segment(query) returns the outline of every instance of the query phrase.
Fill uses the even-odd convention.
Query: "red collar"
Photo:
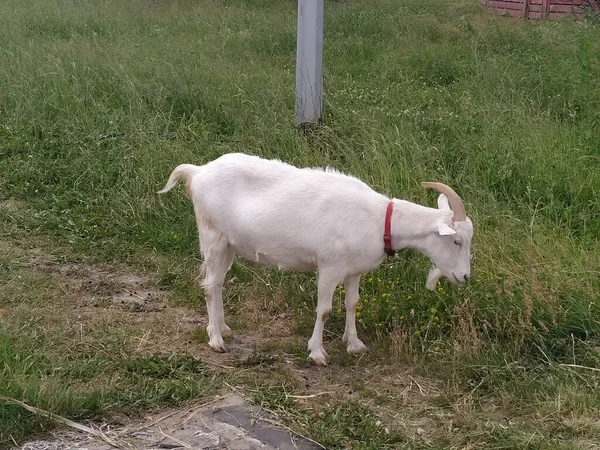
[[[396,252],[392,249],[391,240],[391,218],[393,210],[393,201],[390,200],[388,204],[386,213],[384,229],[384,235],[383,239],[384,243],[384,249],[385,253],[389,256],[394,256]]]

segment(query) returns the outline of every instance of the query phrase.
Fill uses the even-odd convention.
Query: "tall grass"
[[[462,195],[475,225],[473,268],[478,274],[477,282],[460,291],[445,284],[433,294],[423,288],[428,262],[408,252],[371,275],[384,281],[382,285],[363,279],[363,333],[383,334],[403,356],[436,353],[450,358],[501,355],[509,359],[542,357],[588,365],[598,361],[589,344],[600,330],[600,246],[600,84],[600,29],[596,21],[526,22],[491,16],[472,2],[394,0],[325,2],[325,114],[323,126],[308,138],[298,133],[293,122],[296,2],[247,0],[94,2],[38,0],[26,6],[15,0],[6,0],[0,6],[0,197],[24,200],[34,213],[18,220],[18,227],[43,235],[55,235],[98,259],[134,262],[137,249],[144,248],[195,264],[197,237],[189,201],[181,194],[159,199],[155,194],[175,165],[184,162],[202,164],[226,152],[240,151],[283,160],[302,166],[330,165],[358,176],[383,193],[434,205],[434,196],[418,187],[421,180],[439,180],[453,186]],[[300,294],[297,285],[313,282],[305,275],[262,272],[260,277],[295,295],[291,305],[301,323],[312,321],[313,293]],[[243,263],[234,269],[250,279]],[[1,357],[11,367],[11,357]]]

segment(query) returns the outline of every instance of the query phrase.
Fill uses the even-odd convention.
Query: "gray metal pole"
[[[303,124],[311,122],[319,123],[321,119],[322,107],[322,88],[323,32],[324,0],[298,0],[297,48],[296,79],[296,104],[295,115],[297,124]]]

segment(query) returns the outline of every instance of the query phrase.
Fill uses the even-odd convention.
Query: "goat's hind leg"
[[[231,336],[231,330],[225,323],[222,296],[223,285],[226,274],[231,266],[235,255],[224,235],[205,222],[199,228],[202,253],[204,257],[203,269],[204,277],[202,284],[204,288],[209,322],[207,328],[207,332],[209,336],[209,345],[214,351],[225,352],[223,337]]]
[[[347,277],[344,283],[346,292],[345,295],[346,319],[345,329],[342,340],[347,343],[347,352],[355,354],[367,351],[367,348],[357,335],[356,324],[356,309],[359,299],[359,285],[360,275]]]
[[[310,352],[310,357],[315,364],[321,366],[326,366],[327,354],[324,349],[323,344],[323,338],[324,324],[332,308],[332,297],[340,278],[335,271],[324,269],[320,269],[318,275],[318,301],[315,324],[312,335],[308,343],[308,349]]]

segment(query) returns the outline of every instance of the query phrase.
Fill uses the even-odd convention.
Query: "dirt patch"
[[[17,213],[26,209],[25,203],[20,200],[10,198],[8,199],[4,199],[0,200],[0,211],[8,214],[12,214]]]
[[[23,249],[25,256],[37,270],[51,274],[59,281],[61,287],[70,298],[74,298],[78,307],[87,304],[98,307],[102,304],[109,304],[122,309],[140,312],[150,312],[164,310],[167,306],[164,292],[158,289],[147,276],[142,276],[126,271],[117,271],[113,268],[93,266],[84,263],[72,261],[67,261],[49,253],[38,247]]]
[[[58,296],[63,298],[60,308],[65,309],[61,320],[66,322],[72,339],[78,339],[83,343],[92,345],[95,338],[102,335],[100,330],[108,328],[127,330],[126,346],[120,350],[129,355],[150,353],[160,355],[176,352],[185,352],[217,365],[232,366],[254,357],[275,342],[280,346],[287,342],[298,342],[299,337],[294,335],[295,323],[292,316],[281,310],[275,301],[267,306],[258,298],[246,298],[240,308],[244,311],[243,322],[239,322],[234,315],[226,315],[226,321],[231,324],[233,336],[227,340],[227,354],[214,353],[202,339],[208,320],[204,311],[172,304],[169,292],[158,286],[155,280],[145,274],[137,273],[126,267],[114,267],[90,264],[85,261],[49,250],[45,242],[32,242],[27,246],[3,241],[1,248],[13,255],[19,266],[37,275],[50,276]],[[44,323],[43,327],[53,327],[54,323]],[[53,313],[58,313],[56,304]]]
[[[194,341],[193,334],[198,327],[205,326],[205,318],[199,311],[170,304],[168,292],[161,290],[151,278],[144,274],[135,273],[129,268],[92,265],[72,257],[68,257],[49,251],[38,241],[26,247],[4,242],[1,249],[13,256],[12,260],[30,279],[49,277],[51,281],[48,290],[54,291],[51,311],[60,321],[60,325],[49,320],[42,324],[45,328],[61,325],[70,329],[72,338],[91,345],[101,329],[112,327],[129,331],[127,348],[121,349],[128,354],[151,353],[167,353],[187,351],[200,344]],[[19,305],[5,309],[8,314],[11,309],[17,310]]]

